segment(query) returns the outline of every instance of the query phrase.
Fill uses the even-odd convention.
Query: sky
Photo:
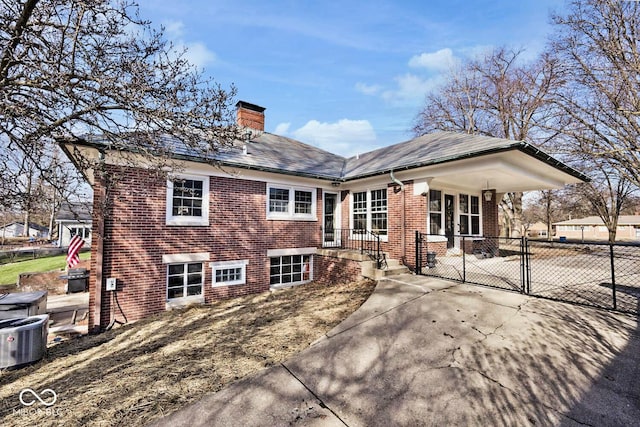
[[[265,131],[296,139],[346,157],[411,139],[414,120],[424,103],[425,95],[442,83],[451,66],[460,60],[502,45],[525,50],[525,57],[534,57],[543,50],[551,31],[550,12],[562,12],[563,0],[466,0],[369,1],[251,0],[140,0],[140,15],[156,26],[164,25],[166,38],[178,46],[188,47],[188,59],[223,87],[237,87],[237,99],[265,107]]]

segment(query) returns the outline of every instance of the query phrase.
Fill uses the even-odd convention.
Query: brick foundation
[[[328,285],[333,285],[343,283],[348,283],[356,281],[361,278],[361,269],[360,262],[353,260],[328,256],[314,255],[314,271],[315,269],[314,281]]]

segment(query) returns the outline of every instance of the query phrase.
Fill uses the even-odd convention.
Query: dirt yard
[[[265,368],[279,363],[307,347],[358,308],[374,290],[375,282],[363,281],[357,283],[335,286],[312,284],[224,301],[208,306],[201,306],[164,313],[99,335],[85,337],[63,342],[50,348],[46,358],[34,365],[20,369],[0,371],[0,424],[4,426],[47,425],[140,426],[199,400],[205,394],[215,392],[232,382]],[[48,407],[39,403],[26,407],[19,400],[20,392],[28,388],[40,393],[48,388],[57,394],[56,403]]]

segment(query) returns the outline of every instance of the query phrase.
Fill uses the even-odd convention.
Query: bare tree
[[[570,136],[571,150],[584,154],[600,162],[605,162],[614,166],[622,177],[612,182],[630,181],[636,188],[640,185],[640,3],[636,1],[604,0],[570,0],[567,15],[556,15],[553,19],[556,29],[552,47],[559,57],[571,78],[567,85],[557,95],[557,104],[569,122],[561,124],[562,131]]]
[[[573,187],[573,192],[575,198],[591,208],[592,212],[601,218],[608,231],[610,243],[615,243],[618,220],[624,207],[631,201],[631,197],[636,188],[623,176],[618,176],[607,163],[599,162],[594,165],[590,168],[591,182],[587,183],[579,184]]]
[[[180,52],[164,39],[162,30],[156,30],[138,16],[137,6],[127,0],[0,0],[0,140],[0,174],[4,183],[1,189],[3,204],[10,204],[11,185],[19,176],[8,166],[7,153],[19,152],[42,171],[51,160],[43,161],[51,145],[60,140],[75,141],[89,134],[98,134],[109,142],[111,149],[118,150],[125,148],[159,162],[170,157],[172,148],[155,135],[169,135],[177,138],[191,149],[209,153],[234,140],[238,135],[233,113],[234,87],[226,90],[191,66]],[[123,138],[125,133],[136,137]]]
[[[455,131],[530,142],[540,146],[547,144],[558,134],[546,123],[553,119],[553,110],[549,94],[563,84],[562,68],[551,55],[543,54],[536,61],[525,63],[520,60],[522,51],[511,50],[503,47],[490,52],[486,56],[466,61],[458,69],[452,70],[445,84],[435,91],[426,95],[425,105],[416,118],[413,130],[417,136],[436,130]],[[500,203],[512,236],[518,237],[522,230],[522,193],[507,193]]]

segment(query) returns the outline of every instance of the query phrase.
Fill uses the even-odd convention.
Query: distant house
[[[527,237],[532,238],[541,238],[545,239],[548,238],[548,227],[546,223],[540,222],[536,222],[528,227],[527,232]]]
[[[103,182],[90,171],[84,173],[94,189],[93,217],[94,237],[91,260],[89,330],[104,329],[117,316],[116,308],[131,321],[183,304],[204,302],[316,281],[323,283],[338,283],[374,273],[366,272],[367,261],[358,261],[363,249],[371,247],[378,262],[383,251],[387,259],[414,269],[416,264],[415,231],[429,234],[426,240],[436,253],[456,252],[465,243],[498,235],[498,205],[504,192],[548,189],[588,180],[585,176],[525,142],[448,132],[439,132],[347,158],[289,138],[264,132],[264,107],[242,102],[237,103],[238,124],[246,128],[248,137],[205,158],[174,139],[161,135],[180,161],[177,172],[164,177],[140,164],[123,166],[120,150],[113,150],[103,137],[88,135],[84,140],[61,144],[67,155],[77,164],[76,153],[81,152],[103,165],[105,174],[116,176],[107,192]],[[106,279],[117,282],[116,291],[106,291]],[[355,255],[336,250],[358,249]]]
[[[24,222],[12,222],[1,227],[0,228],[0,237],[6,238],[19,237],[24,236]],[[34,223],[29,223],[28,237],[37,238],[44,238],[48,236],[48,228]]]
[[[602,240],[608,240],[609,237],[608,230],[601,218],[597,216],[590,216],[585,218],[573,219],[555,223],[556,229],[556,235],[567,239]],[[616,232],[616,240],[640,240],[640,215],[621,215],[618,220],[618,224]]]
[[[91,232],[92,226],[91,208],[86,204],[63,204],[56,218],[56,222],[58,229],[58,247],[68,247],[70,241],[73,236],[78,235],[85,240],[85,247],[90,247],[92,234]]]

